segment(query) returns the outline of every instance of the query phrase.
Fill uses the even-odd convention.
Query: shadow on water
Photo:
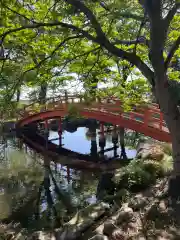
[[[12,221],[19,222],[30,231],[43,229],[50,229],[57,226],[59,227],[69,220],[77,211],[95,202],[102,200],[105,194],[114,195],[114,184],[112,180],[114,172],[104,172],[100,173],[69,168],[58,163],[51,162],[47,157],[43,157],[24,144],[19,145],[19,139],[3,137],[0,143],[0,221],[7,223]],[[64,146],[68,148],[74,148],[77,152],[77,146],[83,153],[99,155],[120,155],[118,148],[112,149],[113,144],[117,144],[117,140],[112,141],[112,134],[107,133],[105,143],[99,140],[98,129],[86,128],[81,127],[76,132],[72,133],[65,131],[63,136]],[[130,142],[128,146],[132,148],[132,134],[128,135],[125,136],[126,143]],[[56,138],[57,132],[50,131],[49,139]],[[105,150],[110,149],[110,151]]]

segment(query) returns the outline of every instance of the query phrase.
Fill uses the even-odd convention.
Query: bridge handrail
[[[166,128],[166,124],[163,118],[163,114],[162,113],[158,107],[158,104],[154,104],[150,105],[148,103],[143,106],[138,106],[134,107],[132,111],[127,113],[124,112],[122,108],[122,102],[119,98],[112,97],[97,99],[92,103],[91,104],[91,108],[87,109],[89,108],[85,105],[86,102],[84,96],[79,94],[73,95],[69,95],[65,94],[67,95],[52,96],[54,97],[47,98],[45,104],[41,104],[42,100],[38,100],[28,105],[24,106],[23,113],[22,110],[19,113],[22,117],[27,114],[28,115],[34,114],[36,112],[32,107],[37,105],[38,103],[39,105],[38,111],[43,111],[62,108],[63,104],[65,103],[65,104],[69,103],[70,98],[72,103],[76,104],[76,103],[84,109],[95,112],[99,111],[101,114],[109,112],[109,113],[127,116],[129,116],[131,120],[139,121],[145,123],[143,124],[148,126],[151,123],[156,123],[159,125],[159,129],[162,130],[164,126]],[[142,121],[136,119],[142,118]],[[75,99],[79,100],[77,101],[79,102],[75,102]]]

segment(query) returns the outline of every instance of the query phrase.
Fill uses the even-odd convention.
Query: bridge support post
[[[59,147],[62,147],[62,120],[60,116],[58,129],[59,141]]]
[[[118,145],[117,147],[118,141],[118,139],[117,128],[115,124],[114,127],[112,134],[112,142],[114,146],[114,157],[117,157],[117,151]]]
[[[104,125],[101,121],[100,126],[100,133],[104,138]]]
[[[95,158],[94,161],[96,161],[97,157],[97,148],[96,133],[96,129],[92,128],[91,131],[91,157]]]
[[[99,139],[100,154],[101,157],[105,156],[104,155],[104,149],[106,145],[106,139],[104,135],[105,134],[100,134]]]
[[[44,135],[45,133],[46,145],[46,150],[48,147],[48,143],[49,131],[48,120],[45,120],[44,127],[45,125]]]

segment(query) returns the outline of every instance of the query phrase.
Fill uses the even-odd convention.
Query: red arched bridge
[[[44,105],[42,105],[35,103],[29,105],[19,112],[20,117],[17,122],[17,127],[22,127],[31,123],[39,121],[45,121],[49,119],[55,119],[64,117],[68,115],[71,107],[75,107],[78,111],[80,115],[86,118],[95,119],[103,123],[111,123],[115,125],[130,129],[151,137],[160,141],[171,142],[171,137],[169,131],[163,118],[163,115],[160,110],[157,104],[153,104],[148,106],[134,108],[132,112],[123,112],[122,105],[121,101],[117,99],[113,98],[108,98],[99,100],[95,100],[89,103],[81,96],[69,96],[64,97],[60,97],[48,99]]]

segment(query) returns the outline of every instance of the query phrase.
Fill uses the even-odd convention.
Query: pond
[[[63,133],[63,138],[62,143],[64,148],[80,153],[85,154],[90,154],[92,146],[91,143],[92,138],[88,135],[89,129],[90,128],[82,127],[78,127],[76,132],[71,133],[65,130]],[[114,152],[112,140],[112,132],[105,134],[106,141],[106,145],[104,149],[105,151],[104,156],[108,158],[110,158],[114,157]],[[136,153],[136,149],[132,149],[132,146],[127,146],[126,149],[126,153],[127,157],[131,159],[135,157]],[[50,131],[49,136],[49,140],[53,139],[57,139],[56,140],[52,140],[53,143],[58,145],[59,143],[58,136],[58,132],[52,131]],[[96,136],[94,140],[96,141],[97,147],[97,152],[99,152],[100,151],[99,140],[100,137],[98,133],[100,129],[96,129]],[[121,152],[121,150],[119,146],[117,150],[117,155],[120,156]],[[112,149],[108,151],[107,152],[108,149]]]
[[[60,163],[55,163],[37,153],[25,144],[19,147],[19,140],[13,136],[11,137],[2,137],[0,145],[0,220],[3,222],[10,222],[12,221],[19,222],[30,231],[58,227],[69,220],[78,210],[90,204],[100,200],[100,193],[104,186],[104,178],[108,179],[106,185],[111,184],[111,179],[114,173],[98,172],[74,169],[64,166]],[[87,134],[89,129],[85,127],[80,127],[75,131],[70,133],[66,129],[63,133],[63,147],[83,154],[90,154],[92,138]],[[135,144],[133,149],[132,136],[133,132],[126,130],[125,140],[126,144],[126,151],[128,158],[132,158],[136,155]],[[114,152],[112,148],[112,133],[105,133],[106,139],[106,145],[105,149],[112,149],[104,153],[108,158],[113,156]],[[50,131],[49,135],[49,139],[54,139],[58,137],[57,131]],[[97,152],[100,150],[98,143],[99,138],[98,129],[96,129]],[[120,154],[120,148],[118,148],[116,153]],[[137,140],[142,136],[136,135]],[[58,144],[57,138],[53,143]]]

